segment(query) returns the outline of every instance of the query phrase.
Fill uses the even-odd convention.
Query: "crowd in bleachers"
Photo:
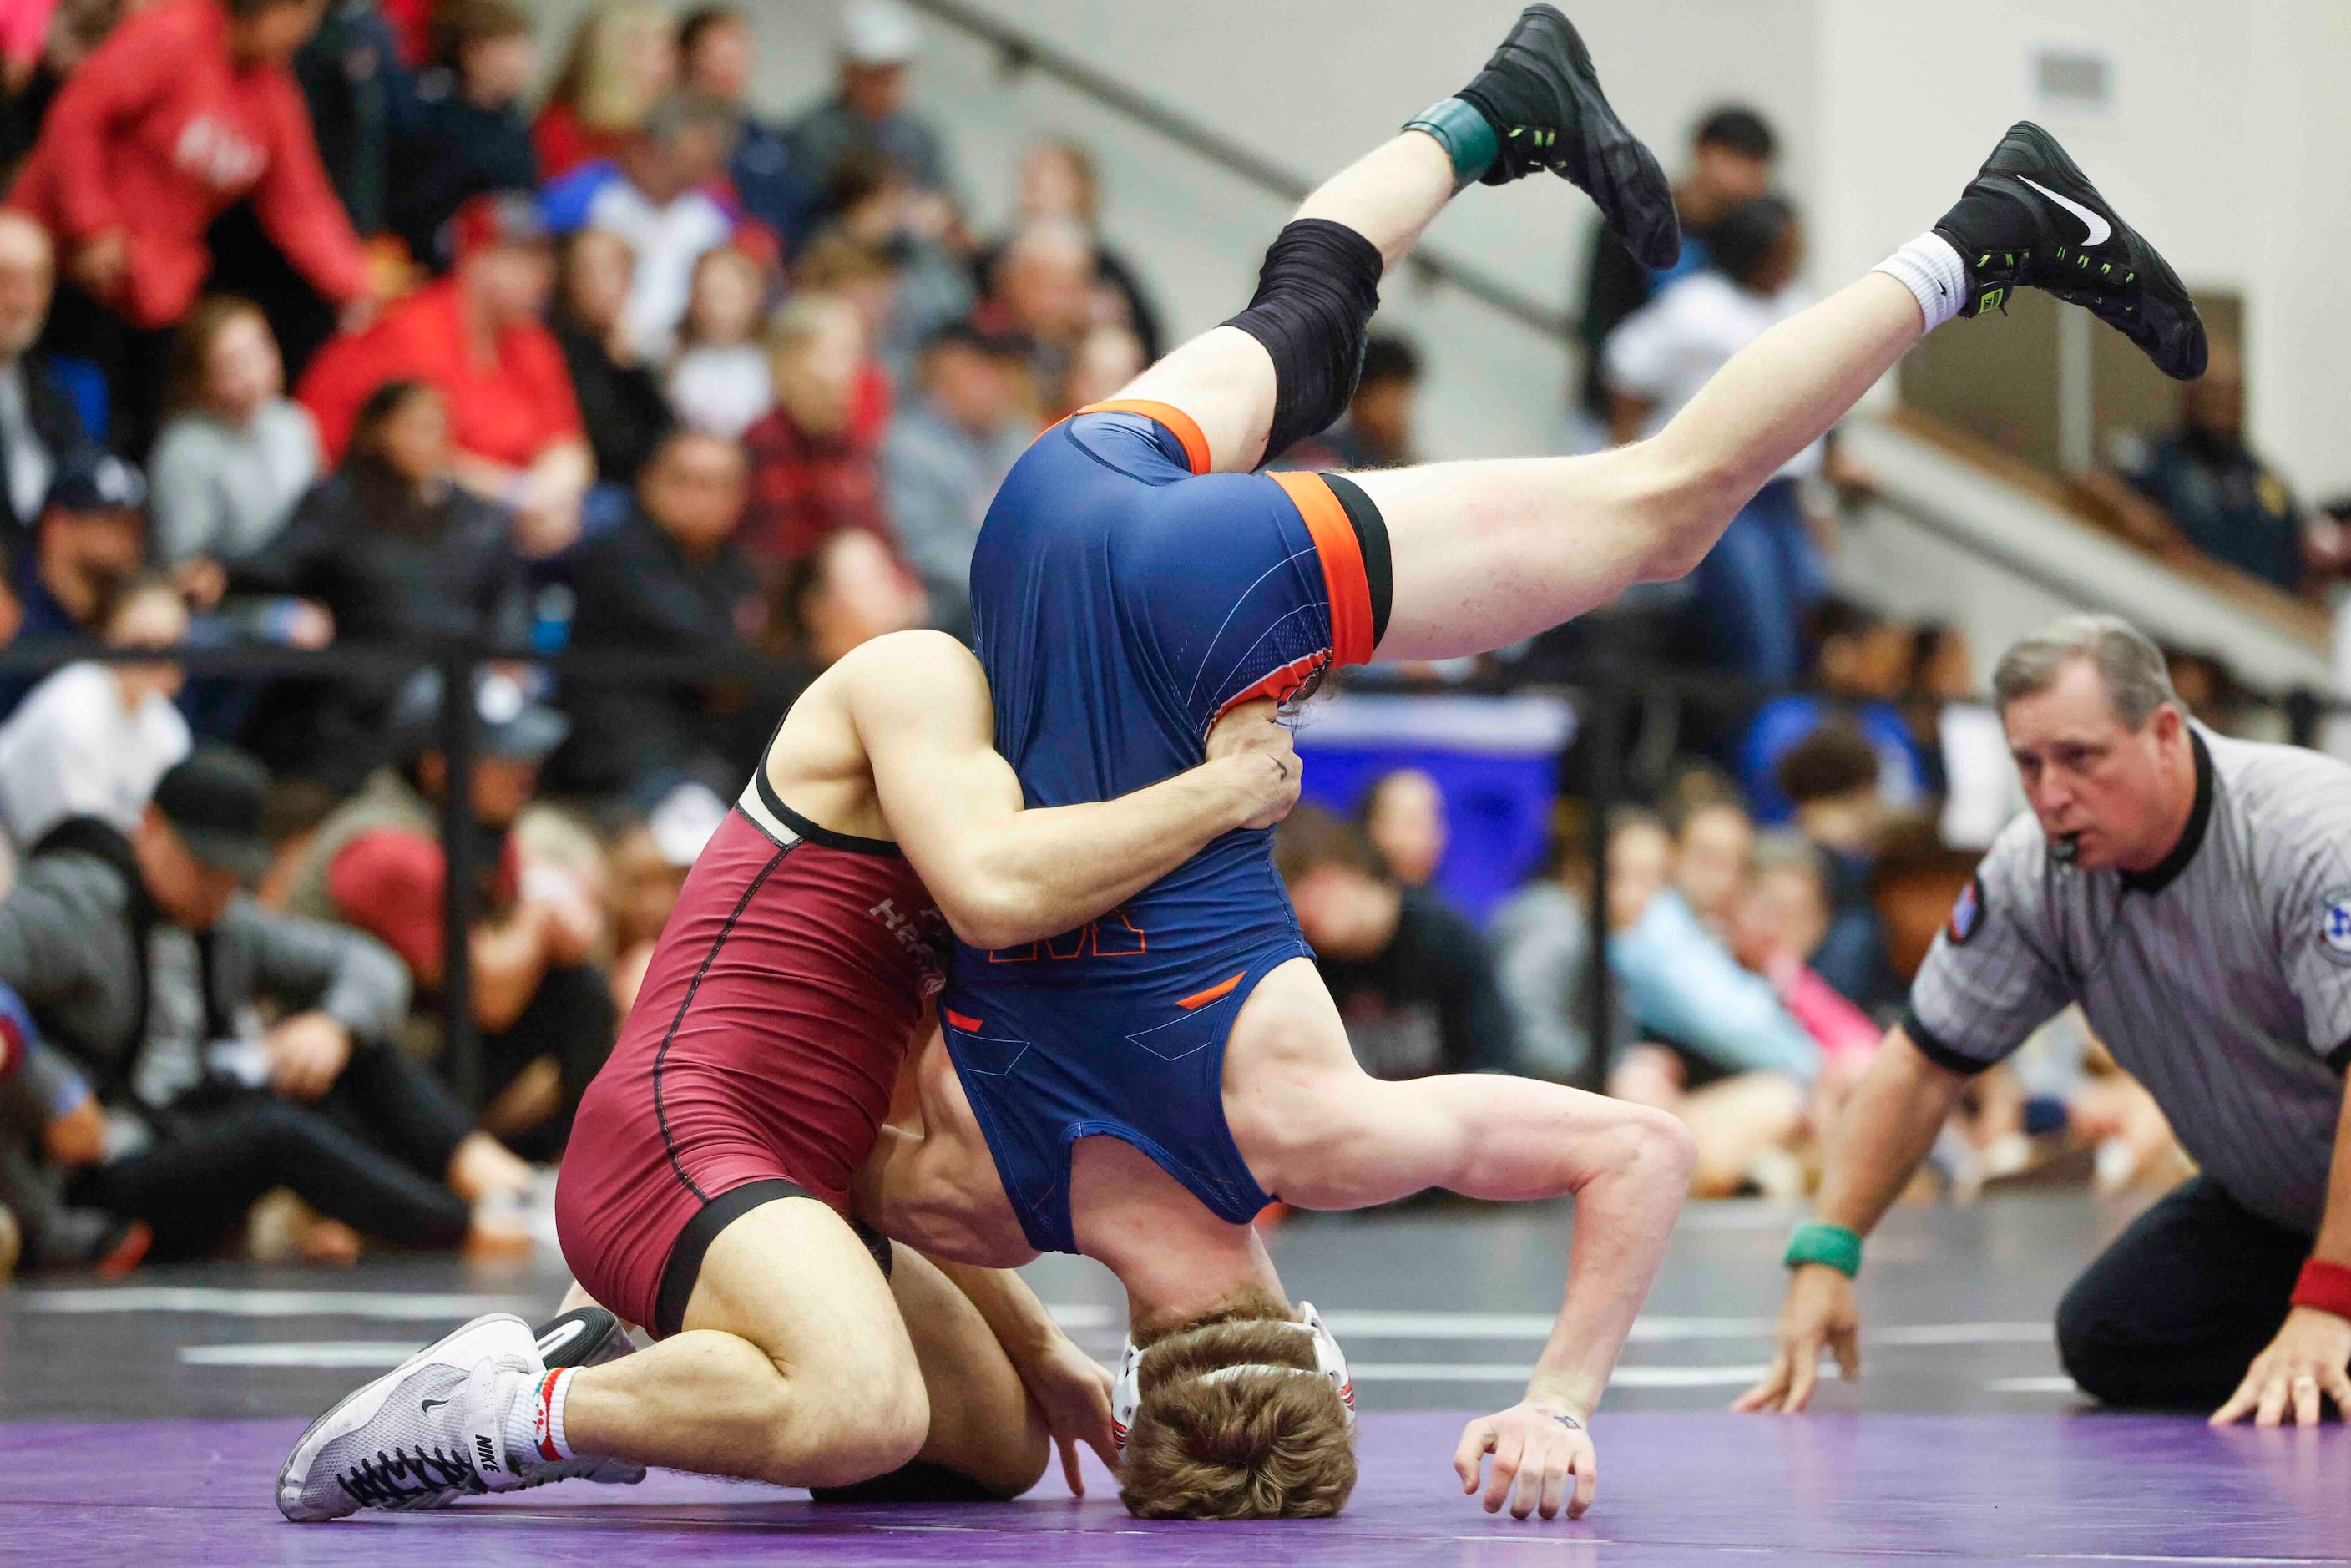
[[[988,498],[1040,428],[1113,392],[1167,345],[1146,280],[1097,233],[1097,172],[1075,142],[1031,147],[1005,226],[987,233],[964,204],[947,136],[909,97],[919,33],[893,0],[854,0],[842,14],[833,89],[786,121],[751,108],[755,33],[744,12],[616,1],[588,13],[538,96],[540,37],[516,0],[37,0],[8,12],[0,119],[0,643],[153,652],[0,679],[0,826],[14,863],[0,910],[0,1260],[126,1270],[146,1253],[352,1258],[366,1237],[420,1246],[522,1246],[532,1166],[554,1158],[689,866],[795,692],[850,647],[896,628],[970,632],[967,565]],[[1892,623],[1827,591],[1835,494],[1865,483],[1828,444],[1767,486],[1679,598],[1640,599],[1523,654],[1526,674],[1594,636],[1793,690],[1690,719],[1607,824],[1608,1089],[1673,1109],[1701,1133],[1701,1190],[1792,1192],[1959,881],[2016,803],[2004,747],[1957,632]],[[1304,807],[1280,834],[1278,860],[1365,1063],[1383,1075],[1509,1069],[1575,1081],[1593,1072],[1590,823],[1562,802],[1552,866],[1480,929],[1440,892],[1447,802],[1434,779],[1410,771],[1381,780],[1353,821]],[[1802,304],[1798,215],[1771,190],[1771,128],[1735,109],[1704,120],[1679,194],[1691,240],[1674,276],[1645,275],[1604,237],[1591,264],[1585,407],[1620,440],[1654,429],[1744,341]],[[2164,1135],[2126,1086],[2085,1073],[2076,1040],[2035,1083],[1988,1074],[1944,1162],[1959,1184],[2019,1165],[2018,1141],[2064,1125],[2151,1165]],[[480,914],[466,941],[481,1100],[461,1103],[442,1071],[446,704],[471,702],[477,754],[460,808]],[[504,654],[467,694],[399,662],[300,677],[183,677],[170,653],[188,645],[430,650],[457,638]],[[1287,467],[1412,462],[1418,355],[1377,337],[1347,420],[1284,456]],[[2210,389],[2135,495],[2190,495],[2227,411]],[[559,655],[672,656],[654,678],[555,677]]]
[[[588,13],[539,93],[542,37],[514,0],[52,0],[9,9],[0,132],[1,642],[70,660],[73,643],[157,651],[153,663],[80,661],[0,683],[0,817],[13,869],[0,912],[0,971],[17,1020],[0,1066],[0,1207],[13,1254],[112,1267],[231,1245],[340,1259],[367,1235],[415,1244],[511,1245],[532,1161],[552,1158],[690,863],[792,695],[822,666],[875,633],[925,624],[968,633],[967,561],[987,500],[1038,429],[1128,380],[1164,341],[1138,275],[1098,238],[1095,170],[1076,143],[1032,148],[1005,228],[986,233],[963,204],[946,135],[910,103],[918,29],[890,0],[859,0],[841,13],[832,89],[784,120],[752,109],[756,34],[746,12],[617,2]],[[186,645],[432,650],[455,638],[513,657],[478,682],[469,812],[480,918],[467,943],[482,1102],[461,1106],[439,1071],[446,791],[441,674],[387,663],[280,679],[182,675],[168,652]],[[555,678],[549,659],[565,654],[667,657],[656,679]],[[78,963],[57,944],[88,925]]]

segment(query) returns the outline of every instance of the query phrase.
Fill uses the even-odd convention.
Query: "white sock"
[[[575,1458],[566,1439],[563,1414],[569,1385],[578,1369],[565,1367],[526,1382],[510,1406],[503,1425],[503,1442],[510,1462],[520,1475],[527,1466]]]
[[[1965,301],[1966,274],[1962,258],[1944,237],[1929,231],[1906,244],[1873,270],[1889,275],[1905,285],[1916,298],[1922,312],[1926,330],[1930,331],[1956,315]]]

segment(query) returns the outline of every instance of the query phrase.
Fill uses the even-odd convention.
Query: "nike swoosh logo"
[[[421,1402],[421,1411],[427,1413],[435,1406],[444,1406],[451,1402],[446,1400],[427,1399]]]
[[[588,1325],[582,1322],[574,1320],[553,1330],[538,1341],[538,1346],[542,1361],[547,1360],[585,1333]]]
[[[2099,246],[2111,237],[2112,228],[2106,220],[2095,212],[2051,190],[2028,177],[2019,175],[2020,181],[2071,214],[2085,225],[2087,233],[2080,243],[2085,248]]]

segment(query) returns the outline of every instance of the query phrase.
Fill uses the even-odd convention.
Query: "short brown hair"
[[[1883,765],[1874,747],[1858,731],[1840,720],[1821,725],[1782,757],[1775,769],[1776,781],[1792,803],[1800,807],[1876,785]]]
[[[201,406],[204,399],[214,343],[229,324],[246,317],[260,323],[266,334],[270,330],[267,317],[257,304],[238,295],[218,294],[204,297],[184,315],[173,329],[168,347],[166,409],[173,413]]]
[[[1322,807],[1301,804],[1277,829],[1274,848],[1275,867],[1285,883],[1291,883],[1321,868],[1336,865],[1378,880],[1388,880],[1378,857],[1358,825]]]
[[[532,16],[513,0],[445,0],[433,10],[428,28],[434,62],[454,70],[460,67],[462,51],[474,45],[503,41],[510,37],[534,36]]]
[[[1314,1345],[1285,1303],[1252,1287],[1174,1330],[1148,1339],[1139,1370],[1141,1399],[1122,1455],[1121,1499],[1138,1518],[1221,1520],[1332,1517],[1341,1511],[1358,1476],[1351,1427],[1341,1397],[1317,1368]],[[1219,1376],[1241,1366],[1264,1368]]]

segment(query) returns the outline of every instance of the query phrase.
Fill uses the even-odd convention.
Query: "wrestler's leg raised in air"
[[[1547,629],[1608,600],[1634,582],[1687,574],[1771,474],[1837,422],[1923,333],[1949,318],[2000,306],[2016,286],[2043,287],[2115,324],[2174,377],[2201,373],[2205,336],[2187,293],[2158,252],[2121,220],[2046,131],[2014,126],[1944,218],[1872,273],[1764,334],[1738,356],[1654,439],[1597,455],[1436,465],[1353,476],[1386,524],[1394,595],[1378,657],[1416,661],[1482,653]],[[1382,269],[1403,255],[1495,141],[1502,149],[1487,183],[1551,167],[1589,191],[1635,250],[1658,243],[1662,179],[1609,109],[1565,18],[1534,6],[1476,82],[1316,191],[1270,248],[1251,308],[1148,369],[1122,397],[1173,404],[1202,428],[1216,469],[1246,468],[1343,411]],[[1521,148],[1530,129],[1561,146],[1558,161],[1528,162]]]
[[[811,1199],[785,1197],[747,1211],[712,1240],[684,1316],[684,1331],[629,1357],[574,1373],[563,1398],[564,1445],[576,1452],[638,1459],[651,1465],[820,1488],[853,1487],[919,1461],[933,1475],[963,1477],[972,1494],[1018,1495],[1043,1472],[1048,1448],[1045,1424],[995,1335],[968,1298],[923,1258],[899,1248],[886,1280],[862,1239],[831,1209]]]

